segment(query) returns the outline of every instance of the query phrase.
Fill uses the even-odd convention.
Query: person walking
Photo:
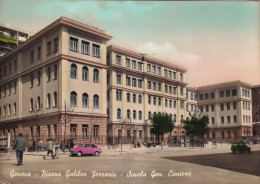
[[[41,138],[39,142],[40,150],[41,152],[43,149],[42,145],[42,141]]]
[[[23,161],[23,153],[26,149],[26,142],[21,133],[19,133],[18,138],[16,138],[15,142],[14,149],[16,149],[16,156],[18,164],[18,166],[22,165]]]
[[[52,141],[50,140],[48,144],[47,151],[47,153],[45,157],[45,154],[43,157],[44,161],[46,157],[47,156],[51,153],[52,159],[55,159],[53,152],[53,147],[54,149]]]

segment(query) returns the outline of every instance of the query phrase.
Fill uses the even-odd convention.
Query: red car
[[[80,157],[80,156],[85,155],[90,155],[99,156],[102,152],[101,148],[97,147],[98,146],[91,142],[84,142],[83,144],[75,145],[71,150],[70,155],[73,156],[71,155],[76,155]]]

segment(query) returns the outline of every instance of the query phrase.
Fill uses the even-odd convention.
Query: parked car
[[[98,146],[91,142],[83,142],[85,143],[76,145],[72,148],[71,149],[70,155],[72,156],[73,155],[77,155],[79,157],[83,155],[90,155],[99,156],[102,152],[101,148],[97,147]]]
[[[232,153],[235,154],[237,152],[241,153],[246,152],[250,153],[251,149],[249,146],[247,146],[245,142],[240,141],[238,142],[233,142],[231,148]]]

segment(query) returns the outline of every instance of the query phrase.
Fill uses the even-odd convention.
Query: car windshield
[[[77,144],[79,145],[75,145],[74,147],[83,147],[83,144]]]

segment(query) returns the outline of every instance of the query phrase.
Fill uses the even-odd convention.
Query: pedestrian
[[[60,147],[58,143],[56,143],[54,147],[54,154],[55,152],[54,156],[57,160],[58,158],[58,153],[59,147]]]
[[[47,153],[45,157],[45,154],[43,157],[44,161],[46,157],[47,156],[51,153],[52,159],[55,159],[53,152],[53,147],[54,149],[52,141],[50,140],[48,144],[47,151]]]
[[[72,139],[70,142],[70,149],[69,152],[74,146],[73,140]]]
[[[43,149],[42,145],[42,141],[41,138],[39,142],[40,150],[41,152]]]
[[[23,161],[23,153],[26,149],[26,142],[21,133],[19,133],[18,138],[16,138],[15,142],[14,149],[16,149],[16,154],[18,165],[18,166],[22,165]]]
[[[36,151],[36,144],[34,138],[33,141],[33,151]]]

